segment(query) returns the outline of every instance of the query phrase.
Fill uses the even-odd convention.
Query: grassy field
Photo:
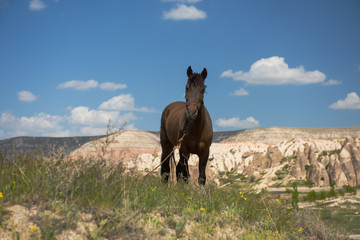
[[[125,169],[120,165],[108,165],[106,161],[99,159],[87,159],[71,161],[60,152],[52,155],[30,154],[19,154],[8,159],[0,156],[0,239],[156,239],[342,239],[346,238],[342,230],[324,222],[321,218],[328,219],[330,213],[304,209],[297,209],[294,203],[271,198],[265,193],[256,194],[245,184],[230,184],[224,187],[209,185],[203,188],[190,183],[162,184],[159,177],[154,175],[144,176],[136,172]]]

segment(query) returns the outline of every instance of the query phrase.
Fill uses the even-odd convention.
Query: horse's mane
[[[204,80],[202,79],[200,74],[199,73],[196,73],[192,74],[189,78],[188,83],[195,86],[196,87],[202,87],[206,88],[206,85],[204,84]]]

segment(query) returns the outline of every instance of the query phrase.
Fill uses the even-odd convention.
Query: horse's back
[[[177,101],[178,102],[173,102],[166,106],[162,113],[161,122],[160,137],[162,142],[166,141],[168,139],[173,143],[171,144],[176,144],[178,129],[179,131],[179,121],[183,115],[186,106],[185,102]]]
[[[178,102],[173,102],[166,106],[164,110],[163,110],[161,123],[163,126],[163,121],[167,121],[172,118],[181,116],[182,115],[184,110],[185,110],[186,106],[185,102],[177,101]]]

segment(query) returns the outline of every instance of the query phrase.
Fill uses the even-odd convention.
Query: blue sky
[[[301,1],[193,0],[140,0],[136,1],[98,0],[0,0],[0,139],[18,136],[64,136],[104,134],[109,118],[116,127],[125,121],[130,129],[159,131],[162,108],[173,101],[183,100],[186,81],[186,69],[190,64],[195,72],[201,72],[205,66],[208,71],[205,104],[210,112],[215,130],[220,131],[275,126],[300,127],[344,127],[360,125],[360,1],[305,0]]]

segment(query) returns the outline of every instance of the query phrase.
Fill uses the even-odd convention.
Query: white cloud
[[[83,106],[79,106],[71,110],[69,116],[59,116],[42,113],[36,114],[30,117],[23,116],[18,118],[9,112],[2,112],[0,115],[0,138],[8,138],[18,136],[39,136],[62,137],[81,135],[101,135],[105,134],[110,119],[112,125],[119,128],[124,122],[128,123],[138,118],[132,113],[128,113],[120,115],[120,111],[111,111],[93,110]],[[125,126],[126,129],[136,129],[133,122]]]
[[[2,137],[27,136],[67,136],[71,133],[65,129],[59,124],[65,120],[62,116],[51,115],[44,113],[40,113],[30,117],[23,116],[19,118],[8,112],[2,112],[0,118],[0,131],[2,131]]]
[[[246,119],[242,120],[238,117],[234,117],[232,118],[227,119],[223,118],[218,118],[220,119],[216,120],[216,124],[221,127],[226,127],[243,128],[252,128],[260,126],[259,121],[252,117],[247,117]]]
[[[156,109],[145,107],[141,107],[139,108],[135,108],[134,111],[149,113],[156,113],[157,111]]]
[[[336,109],[345,109],[356,110],[360,110],[360,99],[358,95],[354,92],[350,92],[352,93],[347,94],[346,98],[342,100],[341,99],[334,103],[329,106],[329,108]]]
[[[123,95],[116,96],[107,101],[103,102],[99,107],[99,109],[104,110],[121,111],[119,110],[126,111],[131,111],[150,112],[157,112],[153,109],[150,109],[146,107],[136,108],[135,105],[135,101],[132,95],[130,94],[121,94]]]
[[[131,94],[121,94],[123,95],[116,96],[107,101],[103,102],[99,107],[99,109],[104,110],[125,110],[129,111],[130,110],[134,110],[134,103],[135,101]]]
[[[29,9],[32,11],[40,11],[46,8],[47,7],[45,3],[41,0],[31,0],[29,4]]]
[[[110,119],[113,121],[119,118],[119,112],[117,111],[109,111],[95,110],[91,110],[87,107],[83,106],[79,106],[71,110],[70,120],[71,124],[78,125],[99,126],[106,127]]]
[[[71,110],[71,114],[69,120],[71,124],[77,125],[81,125],[91,127],[102,128],[106,129],[106,128],[110,120],[116,127],[124,122],[127,122],[138,119],[133,113],[128,113],[121,116],[119,111],[111,111],[97,110],[93,110],[83,106],[79,106]]]
[[[235,80],[244,81],[249,84],[260,85],[278,85],[289,84],[300,85],[320,83],[324,82],[326,78],[325,74],[317,70],[311,71],[306,71],[304,67],[301,65],[295,68],[289,68],[288,64],[285,62],[283,57],[273,56],[274,57],[260,59],[251,65],[249,72],[239,71],[233,72],[233,70],[229,70],[225,71],[221,74],[221,77],[229,77]]]
[[[208,17],[207,16],[206,12],[198,9],[194,6],[193,5],[189,6],[187,6],[183,4],[179,4],[177,7],[172,9],[168,11],[164,11],[163,14],[163,19],[168,20],[196,20],[205,19]]]
[[[99,84],[98,82],[94,80],[83,81],[75,80],[71,80],[73,81],[68,81],[64,83],[61,83],[58,87],[59,89],[72,88],[76,89],[77,90],[88,90],[93,88],[97,88]]]
[[[17,136],[50,136],[57,137],[64,136],[87,135],[100,135],[105,134],[109,121],[116,127],[120,127],[124,122],[130,123],[124,127],[127,129],[136,129],[133,121],[138,119],[133,112],[135,111],[148,112],[154,112],[156,111],[146,107],[136,108],[134,103],[135,101],[131,94],[125,94],[112,98],[100,105],[98,109],[91,109],[85,106],[79,106],[74,108],[68,107],[69,114],[62,116],[51,115],[44,113],[36,114],[30,117],[15,117],[12,113],[6,112],[2,112],[0,116],[0,138],[7,138]],[[124,114],[119,111],[129,111]]]
[[[18,97],[18,100],[24,102],[32,102],[37,100],[37,96],[36,96],[32,93],[29,91],[24,90],[22,91],[21,91],[17,93]]]
[[[127,85],[125,84],[109,82],[106,82],[99,84],[99,82],[95,80],[79,81],[81,80],[71,80],[73,81],[69,81],[59,84],[58,89],[72,88],[76,90],[87,90],[94,89],[99,87],[102,90],[110,91],[114,91],[127,88]]]
[[[119,89],[124,89],[128,87],[126,86],[128,85],[124,84],[109,82],[104,82],[99,85],[99,88],[102,90],[111,91],[115,91]]]
[[[245,89],[241,88],[237,90],[236,90],[232,93],[229,95],[238,96],[244,96],[249,95],[249,92]]]
[[[138,118],[132,113],[128,113],[121,116],[119,111],[90,110],[88,107],[80,106],[81,107],[74,108],[71,112],[70,121],[72,125],[78,125],[80,130],[79,135],[102,135],[106,133],[107,128],[109,121],[116,127],[118,127],[124,123],[132,121]],[[132,123],[131,126],[135,126]]]
[[[125,127],[125,129],[130,130],[138,130],[132,122],[131,124],[127,124]]]
[[[338,85],[342,83],[342,82],[338,80],[331,79],[325,82],[323,82],[323,85],[328,86]]]

